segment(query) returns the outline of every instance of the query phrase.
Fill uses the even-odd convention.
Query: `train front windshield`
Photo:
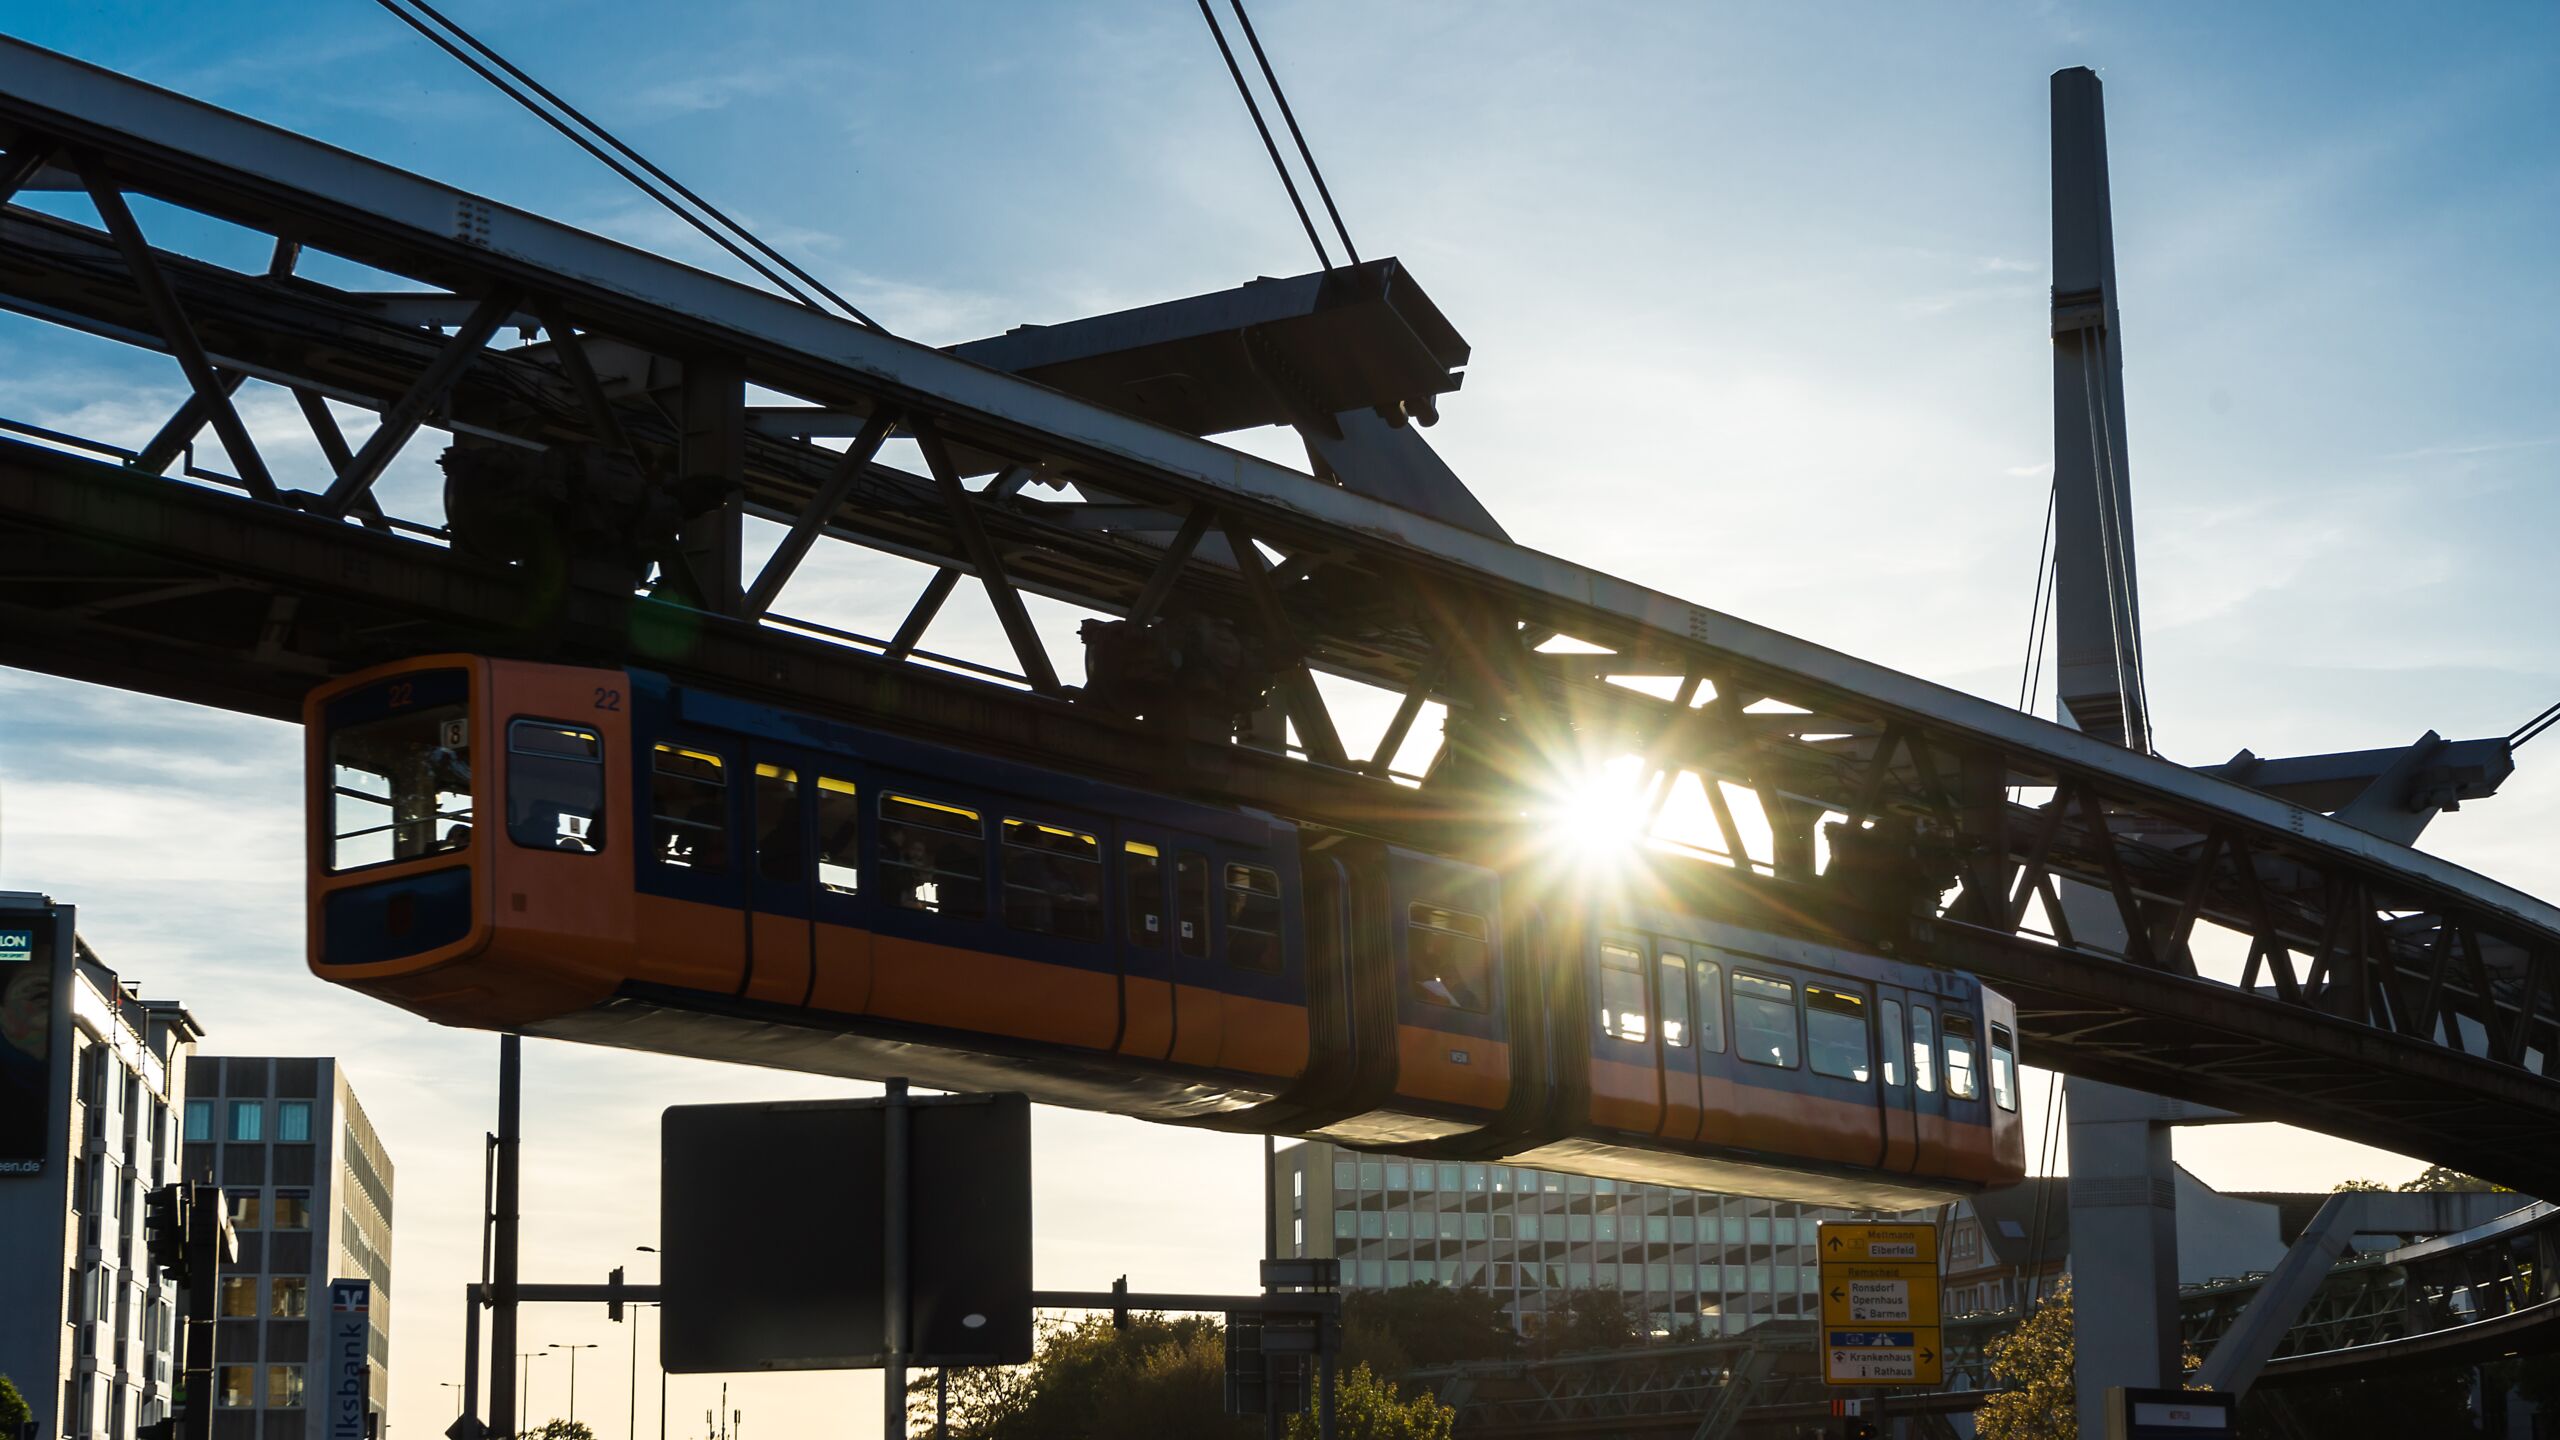
[[[406,675],[340,697],[329,705],[331,813],[330,869],[345,871],[463,850],[469,845],[473,823],[471,734],[465,673],[456,669]]]

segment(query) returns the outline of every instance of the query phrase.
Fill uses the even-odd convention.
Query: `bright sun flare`
[[[1592,860],[1611,858],[1632,850],[1643,840],[1650,824],[1650,809],[1642,782],[1642,762],[1638,756],[1624,756],[1570,778],[1546,809],[1554,838],[1575,855]]]

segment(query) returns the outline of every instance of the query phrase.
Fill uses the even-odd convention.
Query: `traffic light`
[[[152,1268],[182,1283],[188,1280],[186,1255],[187,1221],[185,1193],[183,1186],[172,1184],[151,1189],[146,1196],[146,1250]]]
[[[611,1321],[620,1322],[624,1319],[624,1303],[620,1293],[625,1277],[625,1267],[617,1266],[609,1272],[608,1283],[613,1293],[608,1300],[608,1316]]]

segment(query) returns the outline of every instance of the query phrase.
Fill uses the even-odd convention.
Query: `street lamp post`
[[[529,1428],[529,1389],[530,1365],[534,1359],[545,1358],[540,1352],[518,1352],[518,1357],[522,1363],[522,1378],[517,1390],[518,1411],[516,1432],[522,1436]]]
[[[627,1429],[627,1440],[636,1440],[636,1377],[639,1342],[639,1324],[637,1312],[639,1306],[635,1304],[631,1309],[632,1332],[631,1337],[632,1350],[630,1376],[630,1394]],[[663,1440],[664,1420],[664,1378],[662,1370],[662,1397],[660,1427],[660,1440]],[[656,1246],[642,1245],[635,1247],[635,1253],[657,1254]]]
[[[599,1348],[595,1343],[566,1344],[554,1342],[545,1348],[567,1351],[570,1363],[568,1387],[568,1409],[567,1418],[571,1423],[575,1423],[575,1377],[577,1354],[579,1350]]]

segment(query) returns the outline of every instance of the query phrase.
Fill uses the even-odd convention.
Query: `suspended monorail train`
[[[1969,977],[1720,922],[1633,886],[1535,884],[1478,864],[1254,811],[1214,807],[898,737],[680,684],[657,674],[447,655],[388,665],[326,685],[307,700],[312,971],[443,1023],[948,1089],[1021,1089],[1037,1101],[1161,1120],[1847,1206],[1903,1207],[2015,1181],[2023,1172],[2012,1005]]]

